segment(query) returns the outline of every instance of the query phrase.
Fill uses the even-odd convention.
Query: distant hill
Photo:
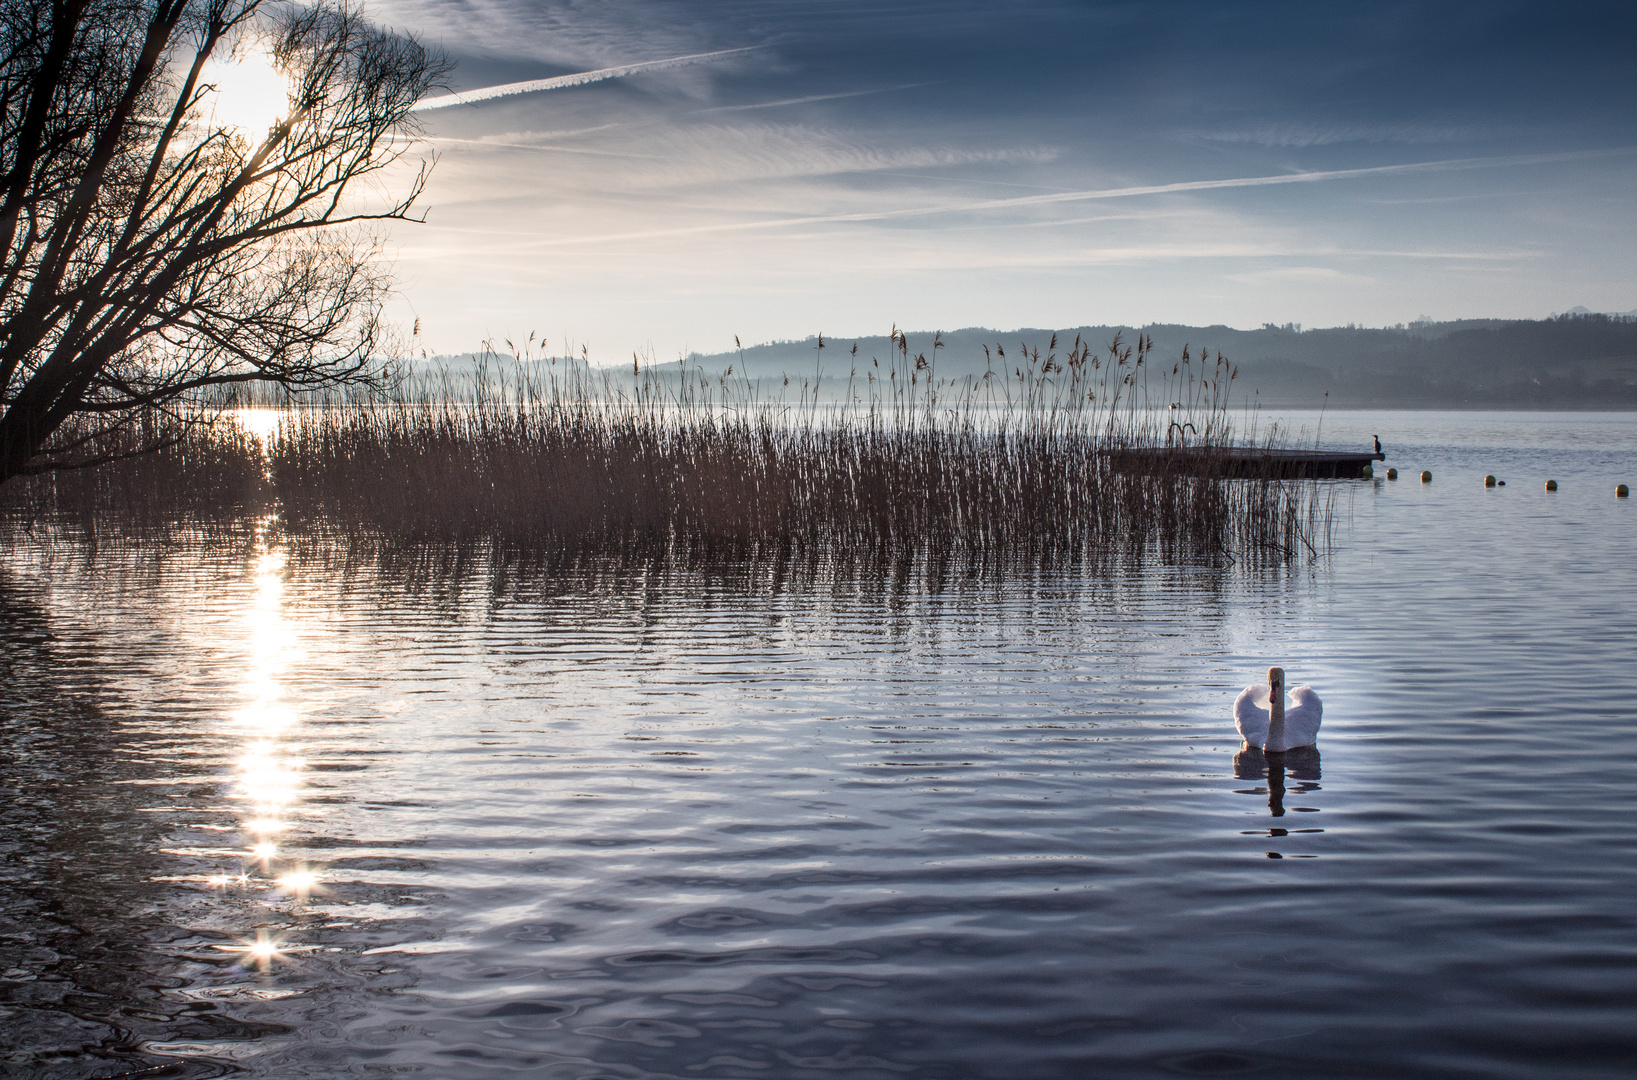
[[[936,358],[938,376],[977,375],[985,370],[984,346],[1002,346],[1013,359],[1021,347],[1038,348],[1043,357],[1055,332],[1061,357],[1078,335],[1104,354],[1117,333],[1130,345],[1140,331],[1154,339],[1156,359],[1171,363],[1183,350],[1220,352],[1240,369],[1236,387],[1267,405],[1423,408],[1637,408],[1637,316],[1571,313],[1544,320],[1494,320],[1424,321],[1387,328],[1342,327],[1306,330],[1296,323],[1250,330],[1163,324],[1138,327],[1098,326],[1002,331],[976,327],[945,332]],[[810,378],[820,366],[829,385],[848,377],[854,343],[862,366],[873,357],[885,362],[891,349],[887,335],[855,338],[827,337],[821,352],[816,338],[761,344],[736,352],[690,357],[710,373],[732,366],[754,378]],[[908,332],[909,352],[933,355],[933,333]]]

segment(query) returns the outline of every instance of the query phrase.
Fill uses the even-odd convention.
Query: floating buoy
[[[1545,490],[1548,492],[1554,492],[1558,490],[1557,480],[1549,479],[1545,483]]]
[[[1394,481],[1399,477],[1396,468],[1389,468],[1387,471],[1386,478],[1391,481]]]
[[[1432,472],[1423,470],[1420,477],[1422,483],[1430,483],[1432,480]]]
[[[1627,485],[1623,483],[1616,486],[1616,496],[1619,498],[1625,498],[1629,496],[1629,490]]]
[[[1486,475],[1484,479],[1484,487],[1489,488],[1497,486],[1497,480],[1495,476],[1491,475]]]

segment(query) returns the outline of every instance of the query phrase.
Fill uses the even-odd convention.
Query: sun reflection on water
[[[314,892],[322,891],[317,872],[301,867],[290,871],[277,879],[277,883],[283,890],[299,899],[304,900]]]
[[[272,447],[284,417],[284,410],[264,407],[243,407],[231,411],[232,419],[244,433],[256,439],[260,444],[264,460],[270,458]]]
[[[242,705],[228,715],[227,733],[241,741],[233,764],[231,794],[237,813],[243,853],[237,871],[225,869],[208,880],[213,887],[241,887],[261,896],[260,916],[289,904],[302,905],[320,888],[320,869],[287,855],[284,838],[304,815],[305,763],[301,755],[302,709],[286,699],[287,674],[306,659],[297,625],[286,609],[287,558],[272,535],[273,523],[269,518],[261,528],[250,569],[252,590],[239,621],[247,644],[247,661],[239,681]],[[276,961],[304,948],[287,944],[282,933],[291,927],[258,930],[255,941],[221,948],[243,953],[246,961],[265,971]]]
[[[295,945],[277,938],[264,929],[259,929],[254,939],[231,945],[216,945],[217,950],[241,954],[243,965],[253,965],[265,973],[270,968],[272,961],[286,958],[288,954],[312,951],[313,946]]]

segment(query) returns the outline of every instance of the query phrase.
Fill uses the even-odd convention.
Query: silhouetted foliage
[[[371,223],[406,217],[425,180],[425,163],[398,198],[361,198],[357,183],[400,160],[408,110],[442,74],[444,63],[412,41],[376,29],[350,8],[276,6],[257,0],[0,0],[0,478],[97,463],[156,449],[180,437],[181,416],[166,407],[244,384],[274,384],[294,390],[378,380],[379,309],[388,280],[376,255]],[[289,81],[286,105],[268,128],[256,131],[217,117],[213,67],[236,59],[275,69]]]

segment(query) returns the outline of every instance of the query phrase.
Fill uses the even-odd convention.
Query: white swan
[[[1241,692],[1235,702],[1234,711],[1236,726],[1246,745],[1259,747],[1266,752],[1281,752],[1315,745],[1323,710],[1321,699],[1310,686],[1300,686],[1290,691],[1290,706],[1286,707],[1284,691],[1284,673],[1280,667],[1269,668],[1267,686],[1250,686]]]

